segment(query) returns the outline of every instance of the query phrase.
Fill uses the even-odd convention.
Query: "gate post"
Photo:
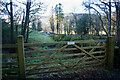
[[[17,43],[18,57],[18,61],[19,75],[20,78],[25,78],[26,74],[25,76],[25,64],[24,51],[24,45],[23,36],[21,35],[17,37]]]
[[[114,37],[107,37],[106,48],[106,60],[107,64],[106,62],[106,66],[109,70],[113,69],[114,59]]]

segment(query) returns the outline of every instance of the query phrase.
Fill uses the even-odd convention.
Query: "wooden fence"
[[[112,69],[113,67],[114,49],[114,39],[113,37],[109,37],[105,40],[91,40],[77,41],[63,42],[45,43],[24,43],[22,36],[19,36],[17,39],[17,44],[3,45],[2,48],[14,48],[16,49],[16,53],[4,54],[0,55],[1,58],[3,58],[2,66],[3,66],[1,71],[4,73],[2,73],[3,77],[19,77],[24,78],[33,75],[39,75],[47,73],[59,72],[75,70],[81,69],[93,66],[104,65],[105,65],[109,68],[107,69]],[[7,57],[9,58],[6,58]],[[7,61],[4,61],[5,60]]]

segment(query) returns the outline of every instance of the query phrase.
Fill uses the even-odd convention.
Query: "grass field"
[[[48,37],[50,36],[39,31],[32,31],[29,36],[29,42],[33,42],[31,43],[38,42],[56,42],[50,37]]]

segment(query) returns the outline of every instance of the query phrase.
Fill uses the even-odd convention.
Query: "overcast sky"
[[[84,10],[85,8],[86,7],[82,6],[83,1],[87,2],[91,1],[92,2],[99,2],[99,0],[30,0],[33,1],[41,1],[47,5],[47,7],[48,5],[47,10],[43,16],[49,16],[51,13],[51,9],[52,7],[55,8],[56,4],[61,3],[63,7],[63,12],[65,13],[69,13],[73,12],[78,13],[88,13],[88,11]],[[18,1],[21,2],[25,2],[28,0],[13,0],[13,2]],[[9,0],[5,0],[8,1],[9,3]],[[16,3],[17,3],[18,2],[16,2]],[[25,6],[24,5],[24,7],[25,7]],[[92,10],[91,11],[92,13]]]
[[[64,13],[76,12],[77,13],[85,13],[84,6],[82,6],[82,2],[85,1],[89,1],[87,0],[41,0],[44,2],[47,4],[48,4],[48,8],[45,14],[45,15],[49,15],[50,13],[51,7],[53,6],[54,8],[56,4],[61,3],[62,4]]]
[[[50,15],[51,11],[50,13],[52,5],[54,8],[56,4],[61,3],[63,5],[63,9],[64,13],[76,12],[77,13],[88,13],[88,11],[84,10],[85,8],[86,7],[82,6],[83,1],[86,2],[94,2],[99,3],[99,0],[40,0],[44,2],[48,5],[48,7],[46,13],[43,15]],[[111,2],[114,0],[100,0],[106,2],[112,1]],[[98,10],[100,9],[95,6],[94,7]],[[92,12],[94,10],[91,10],[91,14]],[[120,1],[120,0],[116,0],[116,1]],[[112,10],[113,11],[114,11],[113,7]]]

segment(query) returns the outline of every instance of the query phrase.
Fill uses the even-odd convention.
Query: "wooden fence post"
[[[26,74],[25,76],[25,64],[24,51],[24,45],[23,36],[21,35],[17,37],[17,41],[18,55],[18,62],[19,70],[19,74],[20,78],[25,78]]]
[[[109,37],[107,38],[106,47],[106,63],[107,61],[106,66],[109,70],[113,69],[114,59],[114,37]]]

